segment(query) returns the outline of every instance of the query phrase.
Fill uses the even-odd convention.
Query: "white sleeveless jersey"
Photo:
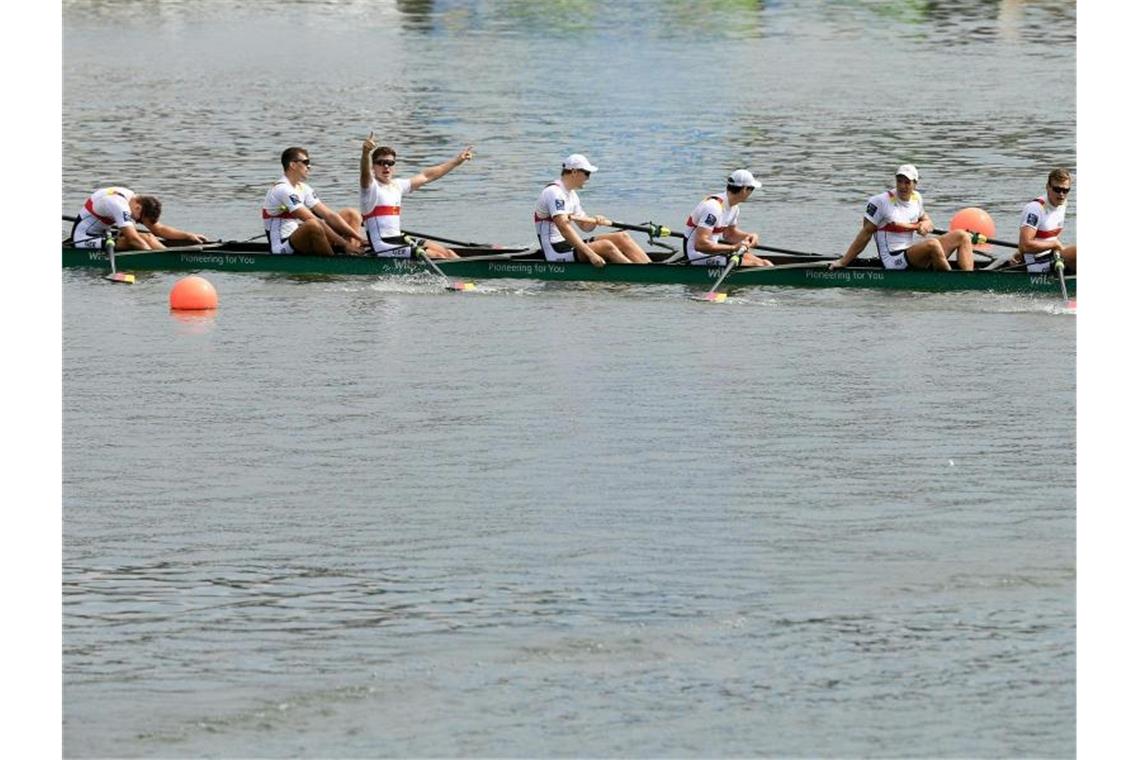
[[[1057,237],[1063,229],[1066,211],[1066,204],[1051,206],[1045,197],[1038,197],[1024,206],[1021,218],[1020,226],[1033,228],[1037,239]]]
[[[98,189],[87,199],[78,215],[78,220],[72,231],[72,239],[76,247],[89,248],[101,248],[102,240],[108,230],[135,226],[134,220],[131,215],[129,201],[136,194],[129,189],[117,186]]]
[[[710,229],[710,239],[714,242],[721,242],[722,233],[727,229],[736,225],[739,217],[739,206],[730,206],[724,193],[708,196],[697,205],[686,220],[685,253],[691,263],[710,266],[724,266],[727,262],[726,256],[715,256],[709,257],[695,248],[696,238],[695,232],[698,227]]]
[[[303,207],[311,209],[320,202],[312,188],[303,182],[295,186],[291,184],[287,177],[282,176],[266,195],[262,210],[263,223],[268,236],[272,253],[291,253],[292,249],[287,240],[300,224],[294,212]]]
[[[402,195],[414,191],[409,179],[395,179],[383,185],[373,177],[371,185],[360,190],[360,210],[364,218],[365,229],[373,251],[379,253],[394,249],[392,244],[383,242],[385,238],[396,238],[401,236],[401,211]]]
[[[876,226],[874,237],[880,256],[886,262],[886,255],[900,252],[913,245],[917,232],[903,228],[897,223],[917,223],[924,213],[924,207],[921,195],[916,191],[912,191],[910,199],[905,201],[898,198],[895,190],[889,190],[868,199],[864,218]]]
[[[556,246],[564,248],[565,238],[553,221],[554,216],[563,215],[572,216],[584,214],[576,191],[565,189],[561,179],[548,184],[541,193],[534,212],[534,221],[537,235],[546,260],[551,261],[575,261],[575,253],[573,248],[563,251],[554,250]]]

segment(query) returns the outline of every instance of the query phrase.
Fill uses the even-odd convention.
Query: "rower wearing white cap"
[[[951,270],[948,256],[957,250],[959,270],[973,270],[973,248],[970,234],[963,230],[953,230],[938,237],[924,237],[932,232],[934,225],[924,208],[923,199],[917,190],[918,174],[915,165],[905,164],[896,169],[896,188],[871,197],[867,202],[861,229],[842,258],[830,264],[831,269],[846,267],[859,255],[873,236],[884,268],[893,270],[918,269]]]
[[[606,233],[583,239],[569,222],[588,232],[599,226],[612,226],[611,220],[601,215],[588,216],[584,213],[576,191],[583,186],[597,167],[593,165],[582,154],[572,154],[563,161],[560,179],[546,185],[539,197],[533,216],[540,245],[546,260],[554,262],[582,261],[601,267],[608,263],[649,263],[649,257],[626,232]]]
[[[686,220],[685,252],[690,264],[710,266],[726,266],[727,256],[739,251],[743,253],[740,266],[771,266],[772,262],[744,251],[758,244],[760,236],[756,233],[748,233],[738,229],[739,204],[750,198],[754,190],[761,187],[761,183],[747,169],[739,169],[731,173],[727,179],[725,192],[708,196],[698,204]]]

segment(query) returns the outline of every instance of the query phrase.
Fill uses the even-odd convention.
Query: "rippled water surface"
[[[214,315],[177,318],[166,309],[174,274],[145,274],[130,288],[75,270],[63,273],[64,752],[69,756],[357,756],[556,755],[1071,756],[1075,750],[1075,319],[1050,298],[764,289],[739,290],[724,304],[695,303],[685,288],[480,282],[475,293],[447,294],[430,280],[313,279],[210,273],[222,304]],[[774,245],[840,253],[858,228],[862,204],[903,160],[916,163],[936,223],[966,204],[987,207],[1006,239],[1052,165],[1075,166],[1074,3],[671,2],[253,2],[64,2],[63,211],[70,214],[93,187],[116,181],[161,195],[168,222],[219,237],[251,237],[284,146],[307,145],[315,161],[312,182],[329,206],[352,205],[360,139],[374,128],[411,172],[475,143],[478,159],[405,201],[407,226],[505,243],[529,242],[533,201],[566,152],[582,150],[600,167],[581,196],[588,211],[675,225],[736,166],[751,166],[765,186],[741,217]],[[112,50],[117,65],[101,80],[116,98],[90,97],[90,73]],[[1065,235],[1075,235],[1079,180]],[[1055,93],[1045,116],[1040,91]]]

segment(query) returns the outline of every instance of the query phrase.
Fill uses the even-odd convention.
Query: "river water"
[[[764,289],[739,290],[724,304],[695,303],[685,288],[480,282],[475,293],[446,294],[431,280],[314,279],[210,273],[222,303],[215,315],[178,318],[166,309],[174,274],[145,274],[130,288],[75,270],[63,273],[63,737],[66,756],[1072,756],[1075,751],[1075,319],[1049,298]],[[161,196],[167,222],[216,237],[250,238],[284,146],[305,145],[313,157],[312,183],[328,206],[352,205],[360,140],[371,130],[398,150],[404,175],[475,145],[477,160],[405,200],[407,226],[509,245],[532,240],[532,204],[567,152],[582,151],[600,168],[581,195],[587,212],[674,226],[734,168],[749,166],[765,185],[741,218],[773,245],[838,254],[856,233],[866,197],[885,188],[899,162],[917,163],[928,208],[940,226],[961,206],[986,207],[1004,238],[1016,237],[1017,214],[1055,164],[1075,168],[1075,3],[632,2],[202,2],[64,2],[62,211],[72,214],[92,188],[114,182]],[[1065,234],[1075,239],[1079,180]]]

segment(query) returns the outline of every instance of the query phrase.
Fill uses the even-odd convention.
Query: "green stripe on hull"
[[[751,286],[778,286],[823,288],[846,287],[934,292],[953,291],[982,291],[1060,295],[1060,285],[1053,275],[992,271],[959,272],[891,271],[870,267],[832,271],[822,268],[752,268],[736,270],[722,287],[729,289]],[[420,274],[428,270],[415,261],[377,257],[276,255],[243,250],[237,245],[203,251],[128,253],[116,255],[116,269],[126,272],[149,271],[198,271],[263,272],[302,275],[339,275],[372,276]],[[557,281],[692,285],[709,288],[722,271],[717,267],[654,264],[644,265],[609,265],[601,269],[582,263],[555,263],[530,259],[438,262],[447,275],[459,278],[480,279],[525,279]],[[63,266],[111,269],[105,252],[63,247]],[[1070,297],[1076,294],[1076,276],[1065,277]],[[482,255],[501,254],[505,249],[483,249],[470,251]]]

